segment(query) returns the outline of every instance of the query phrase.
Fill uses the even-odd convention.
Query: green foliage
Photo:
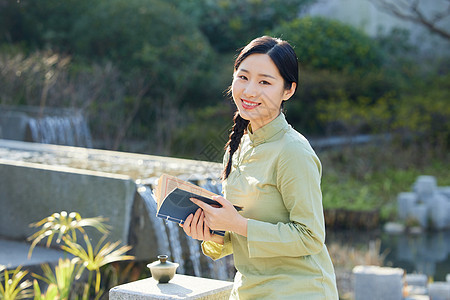
[[[438,145],[445,151],[450,145],[450,124],[448,121],[450,118],[450,107],[447,100],[450,99],[450,73],[443,75],[437,75],[433,76],[427,81],[422,81],[423,88],[419,84],[416,92],[412,91],[400,99],[395,106],[395,120],[393,125],[393,129],[397,130],[402,136],[424,141],[433,145]]]
[[[385,58],[388,62],[390,67],[392,63],[393,64],[398,67],[400,62],[404,62],[411,59],[418,54],[417,47],[411,44],[410,39],[410,33],[406,29],[398,28],[394,28],[387,33],[380,32],[376,38],[376,41],[382,51]]]
[[[123,246],[119,247],[121,242],[119,241],[113,243],[105,241],[107,237],[107,227],[104,223],[105,219],[100,217],[83,219],[78,213],[71,213],[68,217],[66,212],[56,213],[55,214],[31,225],[42,228],[29,238],[33,240],[33,247],[46,236],[50,236],[47,242],[47,248],[54,234],[58,233],[63,242],[61,249],[75,256],[72,260],[60,260],[54,274],[48,265],[43,265],[44,276],[33,274],[36,278],[44,281],[49,284],[49,288],[44,295],[41,291],[39,285],[35,280],[34,285],[34,290],[36,299],[70,299],[74,291],[74,281],[80,278],[86,268],[89,272],[88,282],[84,284],[84,288],[82,293],[83,299],[89,299],[93,282],[93,274],[95,271],[95,282],[93,290],[95,299],[99,299],[104,292],[101,288],[101,268],[113,262],[135,259],[133,256],[125,255],[131,248],[130,246]],[[90,238],[83,227],[90,226],[105,234],[100,239],[95,248],[91,244]],[[76,241],[76,230],[83,236],[84,246]]]
[[[174,83],[174,79],[183,75],[175,70],[181,67],[185,72],[184,64],[191,68],[191,62],[205,54],[208,50],[207,44],[198,30],[193,23],[173,7],[161,1],[153,0],[108,0],[94,2],[86,14],[80,17],[73,27],[73,50],[75,54],[94,59],[108,59],[113,61],[124,69],[138,68],[150,74],[149,78],[157,77],[159,83],[164,86]]]
[[[323,115],[329,112],[331,115],[326,118],[331,118],[334,113],[334,108],[340,104],[343,99],[347,101],[346,105],[351,106],[359,101],[374,102],[370,99],[392,98],[392,95],[397,93],[398,88],[394,82],[385,76],[385,72],[381,70],[372,72],[362,75],[342,73],[343,72],[324,70],[317,70],[306,68],[300,70],[300,83],[297,91],[293,98],[288,101],[285,106],[288,119],[296,128],[308,135],[324,135],[341,134],[344,129],[332,120],[326,120]]]
[[[176,132],[172,147],[174,154],[180,157],[185,156],[199,160],[221,162],[224,154],[224,147],[227,141],[232,126],[233,108],[229,102],[229,104],[225,102],[213,106],[209,106],[192,111],[188,115],[189,120],[186,125]]]
[[[375,41],[361,31],[337,21],[327,19],[320,17],[305,17],[284,23],[270,32],[275,36],[280,36],[294,45],[301,64],[317,69],[323,69],[349,72],[360,71],[368,71],[377,69],[382,62],[382,57]]]
[[[69,259],[62,259],[60,258],[54,272],[54,273],[48,264],[41,265],[44,273],[44,277],[37,274],[33,274],[34,277],[46,282],[48,286],[45,293],[42,293],[37,280],[34,280],[33,284],[34,290],[34,300],[70,299],[70,297],[74,281],[81,275],[82,270],[81,265],[75,263]]]
[[[112,120],[112,128],[118,126],[111,148],[118,149],[124,137],[139,138],[152,134],[155,141],[151,150],[154,153],[171,153],[167,146],[171,143],[173,132],[180,127],[179,115],[183,108],[183,101],[190,92],[203,87],[196,86],[196,79],[202,76],[205,65],[211,60],[211,50],[206,40],[192,21],[170,5],[162,1],[152,0],[118,0],[96,2],[86,15],[82,16],[73,29],[74,45],[74,54],[91,59],[113,61],[115,66],[121,71],[119,82],[125,89],[123,97],[111,104],[107,98],[99,103],[99,107],[93,107],[95,113],[108,114],[103,120]],[[111,118],[111,114],[120,114],[120,124],[117,118]]]
[[[414,48],[408,42],[408,32],[396,29],[373,40],[358,30],[336,21],[310,17],[297,19],[298,12],[315,0],[266,1],[254,0],[237,1],[185,0],[134,0],[62,1],[2,0],[0,4],[0,42],[9,43],[0,47],[0,104],[71,107],[80,108],[87,118],[97,147],[118,150],[187,157],[199,157],[206,146],[212,142],[222,147],[216,138],[229,123],[234,106],[222,105],[224,91],[231,82],[233,58],[231,52],[253,38],[266,33],[282,37],[294,45],[301,62],[299,90],[286,105],[288,119],[295,128],[309,136],[332,134],[374,133],[389,131],[415,138],[419,137],[448,147],[448,109],[444,102],[448,97],[448,65],[444,59],[437,69],[429,65],[425,72]],[[142,147],[131,147],[133,140]]]
[[[333,99],[322,100],[318,102],[319,119],[333,126],[341,129],[340,133],[353,135],[364,132],[375,133],[381,133],[390,132],[397,140],[402,142],[409,140],[420,141],[433,144],[439,144],[442,149],[447,149],[450,138],[450,125],[446,120],[450,119],[450,108],[448,104],[450,75],[441,76],[437,75],[429,83],[424,90],[418,85],[414,94],[409,94],[399,97],[394,94],[389,94],[375,100],[367,97],[359,97],[355,100],[349,99],[344,92]]]
[[[83,236],[87,249],[84,249],[81,245],[66,237],[64,239],[65,244],[61,248],[67,252],[75,256],[74,262],[82,265],[82,268],[87,268],[90,272],[88,285],[91,283],[91,275],[94,270],[96,274],[95,289],[95,294],[99,294],[100,290],[101,276],[100,268],[110,263],[117,261],[134,259],[134,256],[123,255],[130,250],[132,246],[123,246],[117,249],[121,242],[119,241],[113,243],[109,242],[103,243],[107,236],[103,236],[94,249],[91,244],[88,237],[85,233]]]
[[[70,51],[72,35],[71,34],[72,27],[81,16],[85,14],[92,4],[92,2],[85,0],[68,0],[64,1],[52,0],[35,1],[31,0],[23,0],[19,1],[11,0],[5,0],[5,9],[0,9],[0,20],[4,20],[4,27],[0,27],[0,41],[15,42],[23,41],[32,49],[36,47],[41,48],[50,47],[54,50],[63,51],[65,52]]]
[[[258,0],[185,0],[181,1],[175,0],[168,1],[174,5],[197,22],[198,26],[206,36],[213,47],[220,52],[233,51],[243,46],[253,39],[263,34],[277,25],[285,21],[290,21],[298,17],[299,12],[310,4],[314,3],[317,0],[285,0],[281,2],[278,0],[268,0],[264,1]]]
[[[69,234],[74,242],[76,242],[76,231],[79,231],[84,234],[86,233],[83,227],[89,226],[95,228],[103,234],[108,234],[108,226],[103,223],[106,219],[101,217],[91,218],[82,218],[79,213],[71,212],[69,215],[65,210],[60,213],[55,213],[50,216],[30,225],[30,227],[43,227],[27,239],[33,241],[30,247],[28,256],[30,257],[35,246],[43,239],[47,238],[46,247],[50,246],[54,236],[57,234],[56,243],[60,244],[62,237]]]
[[[31,284],[28,280],[23,280],[28,273],[28,271],[21,271],[21,265],[13,271],[3,270],[3,274],[0,272],[0,300],[14,300],[27,299],[32,295],[30,290]]]
[[[413,184],[418,176],[425,174],[435,176],[439,186],[445,186],[450,184],[450,177],[447,175],[450,161],[447,156],[438,160],[434,148],[420,149],[414,146],[406,147],[385,143],[374,146],[356,147],[350,147],[338,150],[332,150],[319,153],[324,169],[322,180],[323,203],[324,209],[343,209],[361,211],[368,211],[379,210],[381,222],[395,220],[397,216],[396,211],[396,203],[397,195],[401,192],[411,191]]]

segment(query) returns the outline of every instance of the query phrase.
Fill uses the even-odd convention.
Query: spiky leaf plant
[[[108,235],[104,235],[100,240],[94,250],[87,235],[83,233],[83,236],[87,250],[86,250],[79,244],[65,237],[63,239],[65,244],[61,248],[65,251],[75,256],[74,261],[81,264],[82,268],[86,268],[90,271],[89,276],[89,283],[91,283],[92,277],[92,272],[96,272],[95,293],[99,293],[100,289],[101,276],[100,269],[103,266],[113,262],[119,261],[130,260],[134,259],[134,256],[126,255],[124,254],[132,248],[131,246],[123,246],[117,249],[121,242],[119,241],[113,243],[109,242],[103,243]]]
[[[27,280],[23,280],[28,273],[28,271],[21,271],[21,265],[13,271],[3,270],[3,274],[0,273],[0,295],[0,300],[15,300],[26,299],[32,296],[32,291],[28,288],[31,286],[31,282]],[[1,284],[2,280],[5,284]]]
[[[69,215],[65,210],[60,213],[55,213],[48,217],[38,222],[30,224],[30,227],[41,227],[38,231],[28,238],[29,241],[33,241],[30,247],[28,255],[30,257],[35,246],[43,239],[47,238],[46,246],[49,247],[55,235],[57,236],[56,243],[60,243],[63,236],[69,237],[76,243],[76,232],[77,230],[83,234],[85,234],[84,227],[90,226],[95,228],[104,234],[109,233],[109,227],[102,222],[108,220],[102,217],[88,218],[82,218],[79,213],[71,212]]]
[[[43,299],[56,299],[52,297],[56,294],[58,299],[68,299],[71,291],[74,280],[78,279],[81,275],[82,271],[82,266],[67,258],[65,259],[59,258],[58,264],[55,268],[54,274],[51,267],[47,264],[42,265],[42,269],[44,273],[44,276],[33,274],[34,277],[43,281],[48,284],[48,288],[46,294],[43,294],[40,292],[39,285],[36,286],[37,282],[34,283],[35,297],[38,295]]]

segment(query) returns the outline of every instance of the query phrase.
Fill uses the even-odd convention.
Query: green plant
[[[404,146],[393,143],[379,143],[375,145],[368,145],[350,146],[332,150],[324,150],[317,152],[323,164],[322,190],[323,194],[323,205],[325,210],[341,209],[363,211],[380,210],[380,222],[392,221],[397,220],[397,195],[401,192],[411,191],[413,184],[418,176],[425,174],[434,176],[438,181],[438,186],[445,186],[450,184],[450,178],[447,174],[450,163],[448,153],[442,157],[438,154],[439,150],[432,147],[420,149],[415,145]]]
[[[42,228],[27,239],[32,242],[28,255],[30,257],[35,246],[43,239],[47,238],[46,247],[50,246],[54,236],[57,234],[56,243],[60,243],[63,236],[70,234],[72,241],[76,242],[77,238],[76,233],[77,230],[86,235],[86,233],[83,227],[89,226],[95,228],[104,234],[108,234],[108,226],[103,223],[106,219],[101,217],[91,218],[82,218],[79,213],[71,212],[69,215],[65,210],[60,213],[55,213],[48,217],[38,222],[30,224],[30,227],[40,227]]]
[[[377,69],[382,62],[383,58],[376,42],[363,32],[341,22],[320,17],[307,17],[296,19],[290,22],[286,22],[271,31],[271,35],[277,36],[281,36],[295,46],[295,50],[301,64],[317,69],[324,69],[351,72],[361,71],[366,72]]]
[[[35,300],[69,299],[69,298],[74,281],[79,278],[83,270],[82,265],[78,264],[67,258],[62,260],[60,257],[54,273],[48,264],[41,265],[44,273],[44,276],[33,274],[34,277],[46,282],[48,286],[45,294],[42,293],[38,283],[35,279],[33,283]]]
[[[107,242],[102,246],[103,243],[107,237],[105,234],[94,249],[91,244],[87,235],[83,233],[83,236],[87,249],[85,249],[79,244],[70,240],[71,239],[63,237],[65,244],[61,248],[67,252],[76,256],[74,260],[75,263],[79,263],[90,271],[89,276],[88,284],[92,283],[92,272],[96,272],[95,291],[97,295],[100,291],[101,273],[99,268],[112,262],[134,259],[134,256],[124,255],[127,251],[131,249],[131,246],[123,246],[117,249],[116,248],[120,245],[120,241],[114,242],[116,243]]]
[[[73,289],[75,280],[80,278],[86,268],[89,272],[87,284],[85,282],[82,294],[83,299],[89,299],[93,282],[93,274],[95,271],[95,284],[93,288],[94,298],[99,299],[103,293],[101,286],[101,267],[105,266],[113,262],[135,259],[129,255],[125,255],[131,248],[131,246],[119,246],[121,242],[105,242],[108,236],[108,227],[103,223],[105,219],[100,217],[83,219],[78,213],[72,213],[68,215],[64,210],[63,212],[55,214],[36,223],[31,224],[35,227],[41,227],[41,229],[29,238],[33,242],[31,247],[35,247],[37,243],[47,237],[47,247],[50,245],[54,235],[57,235],[57,241],[60,245],[61,249],[73,255],[73,259],[60,260],[54,274],[48,265],[43,265],[44,276],[33,274],[37,279],[45,281],[50,286],[44,295],[41,291],[39,285],[35,280],[34,284],[35,296],[38,299],[69,299],[71,294],[75,293]],[[95,248],[92,245],[90,238],[83,227],[91,226],[103,233]],[[81,234],[83,238],[84,246],[77,242],[77,233]]]
[[[182,1],[174,0],[168,0],[180,10],[194,20],[216,50],[220,52],[234,51],[238,48],[243,46],[252,39],[262,35],[270,29],[284,21],[295,19],[302,10],[309,5],[317,1],[315,0],[283,0],[285,1],[273,0],[258,1],[252,0],[186,0]]]
[[[33,294],[29,288],[33,284],[28,280],[23,280],[28,273],[28,271],[21,271],[22,266],[18,266],[14,271],[9,271],[6,269],[3,270],[3,274],[0,272],[0,300],[17,300],[30,298],[29,297]],[[5,282],[2,284],[3,280]]]

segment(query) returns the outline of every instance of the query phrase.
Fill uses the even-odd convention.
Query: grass
[[[412,187],[418,176],[423,175],[431,175],[436,177],[439,186],[450,186],[450,177],[448,173],[450,166],[449,154],[422,146],[416,145],[402,148],[391,145],[373,146],[354,147],[318,153],[322,161],[323,167],[322,187],[323,193],[323,203],[324,209],[343,209],[359,211],[366,211],[379,210],[382,222],[394,219],[396,215],[396,201],[398,193],[411,191]]]

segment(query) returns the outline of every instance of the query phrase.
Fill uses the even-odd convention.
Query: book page
[[[155,194],[157,198],[158,205],[158,209],[165,198],[168,194],[177,188],[199,195],[205,197],[210,198],[216,194],[198,186],[189,182],[180,179],[174,176],[166,174],[162,174],[159,179]]]

